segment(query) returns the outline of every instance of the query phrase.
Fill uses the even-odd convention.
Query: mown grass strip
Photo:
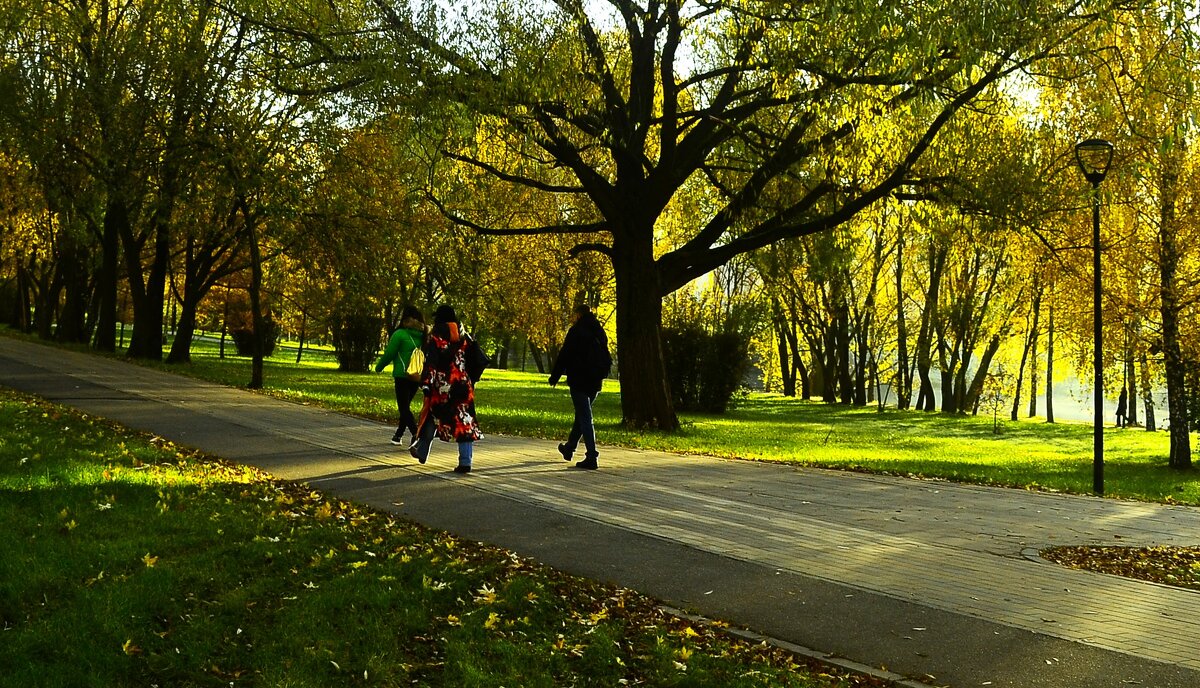
[[[215,460],[7,390],[0,390],[0,635],[0,686],[235,685],[239,686],[421,685],[430,686],[878,686],[878,680],[835,672],[778,650],[737,640],[662,613],[653,601],[632,592],[570,577],[509,553],[432,531],[295,484],[278,481],[254,469]]]
[[[750,394],[725,415],[683,414],[683,428],[677,433],[633,432],[621,427],[619,381],[607,380],[594,408],[599,443],[690,454],[773,461],[983,484],[1088,494],[1092,491],[1092,430],[1089,424],[1067,423],[1048,424],[1040,420],[1000,421],[997,433],[990,418],[845,406],[758,393]],[[544,374],[489,369],[477,389],[476,403],[484,432],[552,439],[564,439],[573,419],[565,388],[549,388]],[[1180,471],[1167,468],[1168,435],[1164,432],[1109,428],[1106,433],[1106,496],[1181,504],[1200,504],[1200,470]],[[331,363],[295,363],[292,358],[277,357],[266,362],[266,393],[392,423],[396,414],[389,375],[339,373]],[[220,360],[210,344],[197,343],[192,364],[162,368],[229,385],[244,385],[249,379],[249,360],[230,356]]]

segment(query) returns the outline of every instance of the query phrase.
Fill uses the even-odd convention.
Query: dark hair
[[[457,322],[459,320],[453,307],[449,305],[443,304],[436,309],[434,316],[434,322],[440,324],[440,323]]]
[[[574,307],[573,312],[574,313],[581,316],[591,313],[591,308],[586,304],[580,304]]]
[[[409,305],[404,307],[399,320],[402,322],[409,319],[413,319],[423,324],[424,324],[424,317],[420,310],[413,306]]]

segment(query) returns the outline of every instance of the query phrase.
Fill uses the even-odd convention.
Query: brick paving
[[[108,360],[0,337],[0,384],[29,389],[33,378],[55,375],[62,379],[49,397],[86,409],[123,407],[131,419],[144,416],[149,427],[166,412],[183,412],[195,421],[179,426],[173,440],[228,456],[246,456],[281,477],[320,484],[353,474],[362,493],[403,495],[399,485],[416,476],[442,482],[445,489],[475,491],[706,552],[848,587],[848,598],[858,590],[1148,660],[1200,671],[1200,593],[1060,567],[1036,558],[1037,549],[1057,544],[1200,544],[1200,509],[820,470],[603,447],[600,472],[569,471],[552,442],[490,435],[475,448],[476,471],[465,477],[450,474],[455,451],[438,442],[424,467],[388,443],[389,426]],[[126,404],[114,403],[106,390],[121,390]]]

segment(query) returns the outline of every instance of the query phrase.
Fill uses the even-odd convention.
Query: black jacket
[[[556,384],[564,374],[571,389],[582,389],[589,392],[599,391],[603,380],[610,371],[612,360],[608,350],[607,334],[593,313],[581,314],[577,321],[570,327],[552,369],[550,379],[551,384]]]

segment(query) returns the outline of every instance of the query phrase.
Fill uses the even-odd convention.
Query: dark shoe
[[[390,441],[392,445],[398,446],[402,446],[404,444],[402,439],[403,431],[395,433]]]
[[[562,454],[564,461],[570,461],[572,458],[573,452],[567,449],[565,444],[558,444],[558,451]]]
[[[471,466],[463,465],[457,465],[452,471],[459,474],[466,474],[470,473],[472,469]]]
[[[589,458],[576,463],[575,466],[576,468],[588,470],[594,470],[598,469],[597,462],[595,458]]]
[[[412,457],[418,460],[420,464],[426,464],[426,458],[419,455],[416,445],[415,441],[409,448],[409,452]]]

